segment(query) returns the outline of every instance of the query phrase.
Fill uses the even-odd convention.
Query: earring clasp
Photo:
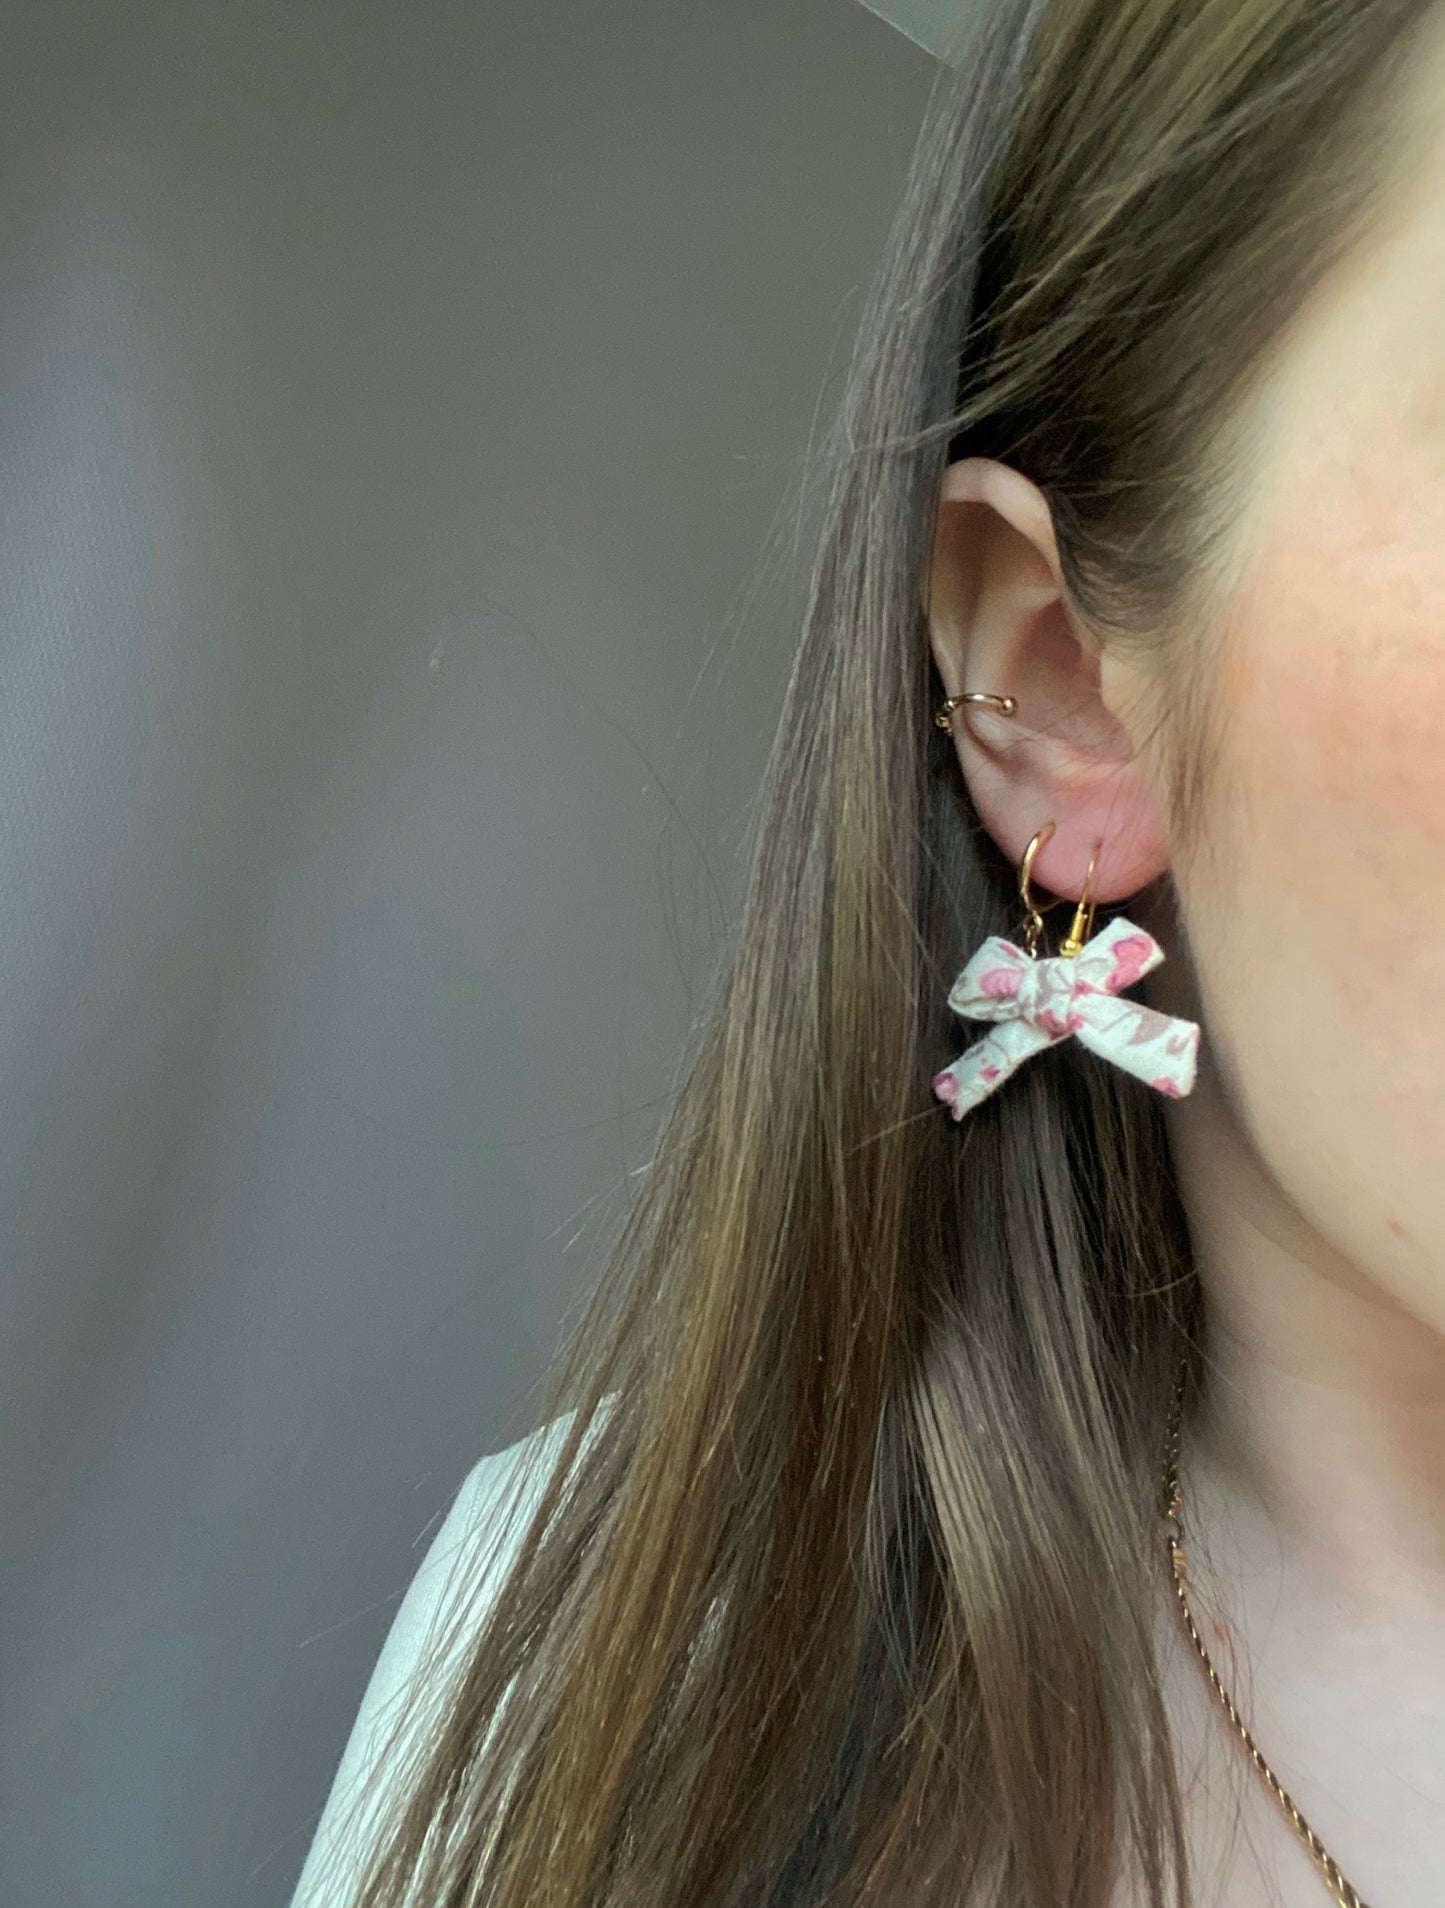
[[[1026,924],[1023,931],[1024,947],[1031,957],[1036,958],[1037,943],[1044,927],[1043,913],[1067,898],[1059,897],[1041,907],[1032,897],[1030,889],[1032,865],[1038,849],[1055,833],[1055,824],[1051,821],[1044,824],[1034,835],[1025,851],[1020,868],[1019,891],[1026,913]],[[1094,904],[1088,897],[1098,850],[1097,843],[1090,857],[1081,895],[1077,903],[1071,924],[1059,947],[1059,958],[1074,958],[1092,933]]]

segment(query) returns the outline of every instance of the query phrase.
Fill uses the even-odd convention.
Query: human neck
[[[1209,1353],[1200,1408],[1186,1428],[1185,1442],[1204,1503],[1230,1512],[1238,1535],[1273,1547],[1275,1562],[1303,1564],[1332,1598],[1355,1611],[1445,1606],[1445,1333],[1412,1313],[1314,1234],[1267,1176],[1212,1093],[1175,1128],[1175,1157],[1190,1214],[1209,1318]]]

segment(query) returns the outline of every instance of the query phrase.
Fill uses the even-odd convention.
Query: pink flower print
[[[979,991],[986,996],[1002,998],[1015,996],[1018,992],[1022,976],[1018,968],[996,967],[985,970],[978,982]]]
[[[957,1120],[1009,1077],[1014,1067],[1042,1046],[1076,1035],[1092,1053],[1121,1067],[1166,1096],[1177,1099],[1190,1091],[1199,1032],[1195,1024],[1156,1012],[1141,1003],[1113,998],[1143,976],[1163,956],[1150,935],[1121,917],[1071,957],[1032,958],[1001,937],[991,937],[975,953],[949,990],[949,1007],[960,1016],[1008,1023],[992,1047],[973,1048],[934,1078],[933,1089]]]
[[[1146,934],[1120,936],[1114,943],[1112,950],[1114,965],[1104,982],[1105,988],[1112,993],[1117,993],[1136,982],[1140,977],[1151,950],[1152,942]]]

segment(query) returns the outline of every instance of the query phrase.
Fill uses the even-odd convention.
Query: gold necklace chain
[[[1174,1586],[1187,1632],[1229,1721],[1242,1739],[1253,1764],[1308,1851],[1339,1908],[1368,1908],[1269,1766],[1217,1674],[1193,1618],[1185,1591],[1186,1562],[1181,1519],[1183,1496],[1178,1474],[1183,1399],[1188,1369],[1187,1357],[1180,1365],[1170,1409],[1161,1501],[1163,1516],[1173,1528],[1165,1531]]]

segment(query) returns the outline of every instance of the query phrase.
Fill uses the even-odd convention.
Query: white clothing
[[[416,1717],[409,1717],[405,1742],[411,1744],[416,1723],[434,1716],[460,1663],[460,1644],[476,1625],[505,1576],[550,1471],[545,1452],[527,1491],[516,1498],[517,1462],[540,1444],[557,1449],[574,1414],[566,1413],[499,1452],[485,1456],[468,1473],[399,1606],[376,1663],[345,1746],[291,1902],[291,1908],[350,1908],[387,1794],[387,1783],[399,1773],[389,1739],[404,1700],[426,1685]],[[445,1626],[455,1621],[465,1605],[467,1619],[458,1636],[443,1638]],[[376,1791],[363,1800],[363,1786],[369,1776],[377,1777]],[[388,1777],[378,1775],[385,1757]]]

